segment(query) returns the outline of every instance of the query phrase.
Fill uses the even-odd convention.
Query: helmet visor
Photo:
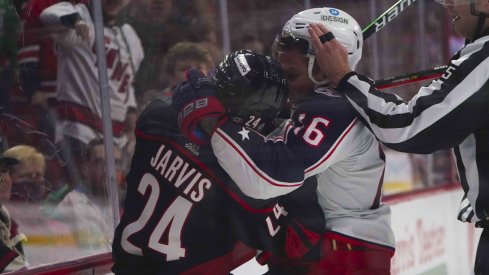
[[[452,6],[467,5],[471,3],[473,1],[469,0],[436,0],[434,1],[444,6]]]
[[[277,35],[272,46],[272,53],[275,60],[278,54],[278,53],[285,52],[294,52],[298,54],[306,56],[307,54],[311,53],[309,49],[309,43],[306,39],[297,38],[291,35]]]

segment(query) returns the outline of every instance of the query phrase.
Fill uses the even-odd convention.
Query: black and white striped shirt
[[[417,94],[409,102],[405,102],[395,95],[381,92],[375,89],[369,80],[362,76],[355,73],[350,73],[343,78],[338,86],[338,90],[344,93],[350,102],[373,132],[386,146],[399,151],[413,153],[431,153],[438,150],[452,148],[456,158],[460,179],[465,193],[458,218],[463,221],[472,222],[489,219],[489,36],[486,35],[467,45],[454,56],[442,77],[433,81],[426,87],[422,87]]]

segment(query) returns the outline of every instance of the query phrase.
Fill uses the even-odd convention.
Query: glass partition
[[[105,66],[97,60],[95,20],[89,0],[60,1],[54,0],[2,0],[0,4],[1,25],[0,52],[0,143],[2,155],[1,203],[18,226],[18,234],[14,236],[23,246],[26,260],[32,266],[63,261],[109,251],[114,226],[112,214],[114,199],[109,196],[111,188],[118,193],[118,203],[122,203],[125,196],[124,176],[128,171],[135,143],[134,128],[137,117],[151,99],[164,95],[170,95],[173,88],[183,80],[183,74],[188,68],[197,67],[207,72],[231,50],[245,48],[268,54],[275,35],[290,16],[307,7],[332,6],[346,11],[356,18],[361,26],[366,26],[391,6],[393,1],[384,0],[278,1],[239,0],[119,1],[112,5],[102,0]],[[357,70],[376,79],[418,71],[446,64],[450,55],[463,45],[463,40],[451,31],[446,12],[432,1],[418,1],[364,43],[363,57]],[[455,182],[456,176],[454,163],[448,150],[429,155],[416,155],[400,153],[385,149],[387,163],[384,194],[390,194]],[[384,90],[408,100],[426,81]],[[103,117],[104,108],[101,104],[100,86],[107,86],[111,117]],[[108,120],[113,138],[109,141],[104,138],[104,125]],[[107,162],[112,164],[116,178],[109,184]],[[106,66],[107,80],[100,79],[98,70]],[[108,142],[113,146],[113,155],[105,155]]]

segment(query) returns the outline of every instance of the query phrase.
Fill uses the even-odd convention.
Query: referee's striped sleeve
[[[487,116],[489,103],[489,83],[489,45],[486,41],[476,49],[472,48],[458,59],[452,60],[445,74],[440,78],[431,82],[428,86],[422,87],[414,97],[408,102],[404,102],[394,95],[376,90],[366,78],[356,73],[351,73],[343,78],[337,89],[345,94],[349,101],[379,139],[387,146],[399,151],[415,153],[431,153],[437,150],[446,149],[456,146],[466,137],[478,127],[483,117]]]

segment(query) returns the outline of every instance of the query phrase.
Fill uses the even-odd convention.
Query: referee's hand
[[[320,37],[330,32],[324,25],[315,23],[309,25],[308,31],[311,37],[312,44],[317,62],[322,72],[332,83],[336,87],[341,79],[348,73],[352,71],[348,63],[348,53],[345,47],[342,46],[334,36],[325,39],[321,39]],[[328,37],[328,35],[324,36]]]

